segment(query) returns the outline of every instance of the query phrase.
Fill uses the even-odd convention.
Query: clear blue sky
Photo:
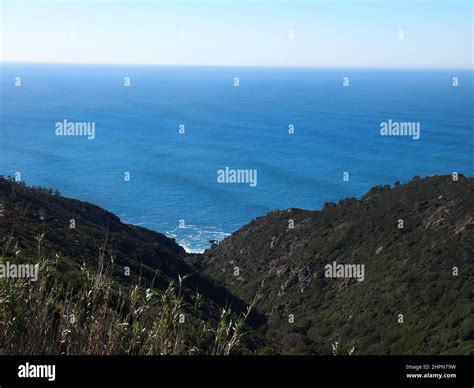
[[[411,67],[472,68],[473,50],[472,28],[473,8],[470,1],[447,0],[443,1],[401,0],[343,1],[312,1],[250,0],[164,1],[76,0],[48,1],[0,0],[1,4],[2,61],[27,62],[51,62],[203,65],[258,66],[370,67]],[[294,39],[289,39],[289,30],[294,30]]]

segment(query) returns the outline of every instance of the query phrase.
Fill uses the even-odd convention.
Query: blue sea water
[[[473,70],[420,70],[316,69],[80,65],[1,64],[0,125],[0,175],[13,175],[18,172],[27,184],[57,188],[63,195],[95,203],[118,215],[124,222],[137,224],[174,236],[188,251],[200,251],[209,246],[209,239],[219,240],[256,218],[272,210],[293,207],[319,210],[325,202],[363,194],[374,185],[408,181],[415,175],[449,174],[456,171],[473,176]],[[93,141],[83,137],[60,137],[55,135],[55,123],[65,120],[96,122],[96,136]],[[380,123],[389,120],[420,122],[421,136],[418,141],[408,137],[384,137],[380,135]],[[246,184],[218,184],[217,170],[225,167],[257,170],[257,187]],[[130,77],[131,87],[124,87],[124,77]],[[459,86],[452,87],[453,76],[459,78]],[[21,77],[21,87],[15,87],[15,77]],[[343,87],[343,77],[349,77],[349,87]],[[130,172],[131,181],[124,181],[124,172]],[[289,124],[294,125],[294,134],[287,133]],[[234,86],[234,77],[239,77],[241,86]],[[177,130],[182,123],[185,127],[185,135]],[[347,170],[350,181],[342,180]]]

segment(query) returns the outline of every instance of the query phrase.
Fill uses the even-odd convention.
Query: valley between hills
[[[357,355],[474,354],[473,302],[474,298],[474,179],[460,175],[455,179],[451,176],[414,177],[409,183],[374,187],[360,198],[347,198],[335,203],[327,203],[318,211],[295,209],[276,210],[255,219],[202,254],[189,254],[172,239],[160,233],[137,226],[122,223],[117,216],[93,204],[63,197],[59,192],[44,188],[31,187],[8,178],[0,178],[0,263],[40,263],[39,281],[0,278],[0,354],[348,354]]]

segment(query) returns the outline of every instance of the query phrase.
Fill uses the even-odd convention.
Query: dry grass
[[[85,266],[81,267],[79,286],[71,286],[58,278],[56,264],[58,258],[53,260],[45,257],[42,247],[43,236],[38,236],[39,277],[37,283],[23,278],[0,278],[0,354],[43,355],[57,354],[68,355],[113,355],[198,354],[227,355],[239,352],[245,321],[252,307],[240,317],[235,317],[229,309],[223,309],[218,320],[201,320],[196,318],[203,298],[198,293],[194,297],[194,306],[184,302],[182,277],[162,292],[152,288],[143,288],[138,284],[132,287],[117,289],[111,276],[113,262],[106,259],[102,249],[98,263],[98,268],[93,271]],[[21,250],[15,250],[15,261],[21,260]]]

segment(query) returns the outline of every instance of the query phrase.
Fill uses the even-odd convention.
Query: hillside
[[[64,197],[49,189],[29,187],[0,177],[0,262],[18,260],[36,262],[39,256],[54,260],[57,275],[67,287],[66,299],[60,301],[55,286],[37,298],[28,284],[0,283],[0,354],[5,336],[15,338],[27,330],[29,338],[42,336],[45,331],[59,336],[53,322],[59,320],[64,333],[76,330],[76,338],[89,338],[91,326],[97,338],[85,351],[79,340],[64,339],[70,348],[51,348],[46,352],[126,354],[162,352],[168,345],[155,346],[154,339],[158,335],[164,342],[170,335],[180,341],[200,322],[210,322],[191,340],[200,342],[172,348],[171,353],[225,353],[228,335],[221,336],[230,316],[220,316],[228,306],[239,317],[258,295],[256,306],[247,320],[239,352],[294,354],[474,354],[473,300],[474,294],[473,232],[474,226],[474,179],[460,176],[457,182],[449,176],[435,176],[423,179],[415,178],[409,183],[375,187],[360,199],[351,198],[327,204],[319,212],[297,209],[277,210],[256,219],[201,255],[189,255],[173,240],[159,233],[121,222],[118,217],[92,204]],[[182,303],[166,291],[170,283],[186,276]],[[87,318],[74,327],[58,316],[66,314],[71,305]],[[93,269],[104,265],[105,259],[112,285],[100,277],[84,274],[84,266]],[[84,304],[91,292],[107,297],[107,306]],[[185,312],[192,320],[191,326],[176,326],[177,312]],[[328,270],[343,264],[361,271],[329,274]],[[6,352],[36,352],[26,341],[23,349],[12,343]],[[141,308],[133,308],[134,287],[140,283]],[[48,306],[43,315],[30,308],[33,299],[39,308],[43,300]],[[148,308],[149,298],[156,298],[147,289],[159,290],[157,306]],[[131,295],[122,308],[104,313],[112,305],[120,305],[122,295]],[[156,332],[156,319],[167,324],[168,330]],[[147,311],[143,324],[131,313]],[[25,326],[17,327],[22,312]],[[47,276],[39,288],[49,287]],[[98,342],[109,341],[105,351]],[[174,311],[172,315],[163,317],[163,311]],[[142,330],[150,334],[144,339],[140,336]],[[202,297],[197,307],[197,291]],[[97,292],[97,279],[103,284]],[[207,333],[220,337],[214,341]],[[107,329],[112,335],[102,337]],[[101,327],[101,320],[110,326]]]
[[[246,312],[248,305],[224,289],[198,274],[184,261],[185,250],[173,240],[160,233],[136,226],[122,223],[116,215],[89,203],[63,197],[50,189],[30,187],[9,179],[0,178],[0,262],[38,262],[39,255],[55,262],[56,274],[62,283],[72,287],[79,292],[83,290],[83,268],[94,271],[99,268],[112,278],[112,302],[117,300],[119,294],[128,293],[138,283],[142,290],[151,287],[164,292],[172,282],[177,283],[178,279],[186,277],[183,290],[184,303],[182,311],[204,322],[208,321],[217,322],[223,307],[229,307],[236,316]],[[254,310],[247,319],[247,324],[260,326],[265,319]],[[249,334],[252,341],[246,343],[245,348],[249,350],[253,349],[258,340]],[[200,296],[200,310],[193,309],[197,292]],[[37,241],[41,235],[41,248]],[[3,302],[0,294],[0,311]],[[1,332],[0,334],[0,354],[1,350]]]
[[[374,187],[360,199],[349,198],[336,203],[327,203],[321,211],[293,209],[272,212],[256,219],[199,257],[187,259],[197,270],[248,302],[257,294],[262,294],[256,307],[268,317],[268,323],[261,329],[281,353],[331,354],[337,341],[337,353],[370,354],[474,354],[474,322],[473,318],[474,280],[473,233],[474,225],[474,179],[461,176],[457,182],[449,176],[435,176],[423,179],[416,178],[404,185]],[[333,264],[364,264],[364,281],[353,278],[327,278],[325,265]]]

